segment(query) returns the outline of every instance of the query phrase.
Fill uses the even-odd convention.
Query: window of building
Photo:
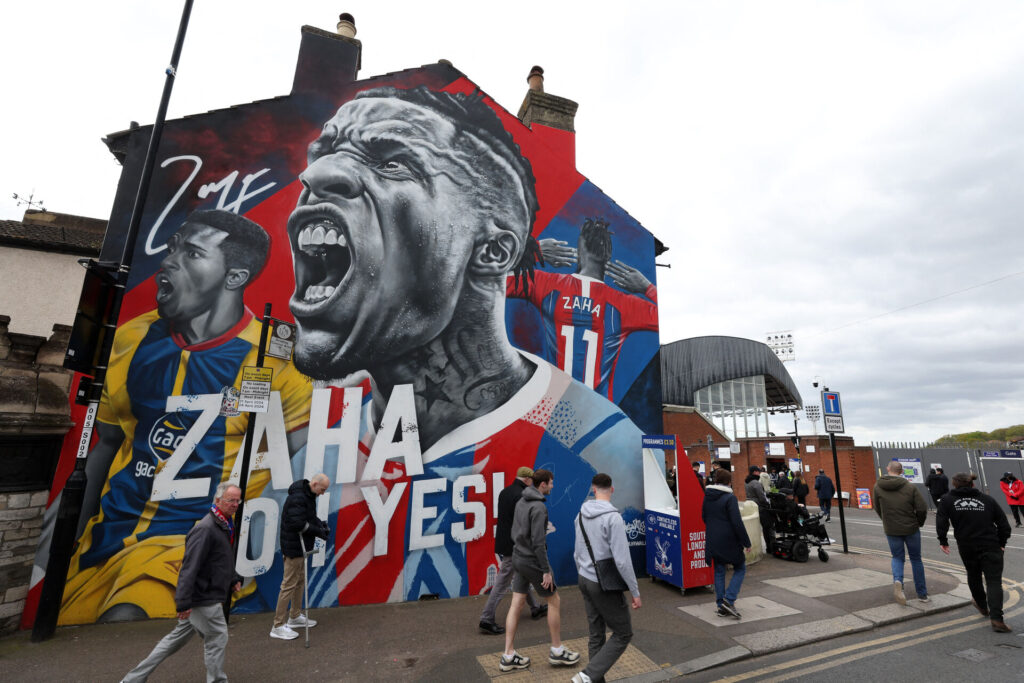
[[[695,392],[695,408],[731,439],[766,436],[768,432],[768,409],[766,405],[764,375],[732,379],[703,388]]]

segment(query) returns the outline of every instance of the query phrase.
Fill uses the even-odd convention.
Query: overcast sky
[[[171,118],[289,93],[303,24],[333,30],[340,10],[353,13],[363,45],[362,78],[447,59],[514,114],[522,101],[531,65],[544,66],[546,92],[577,100],[577,168],[670,247],[658,272],[662,343],[705,334],[762,339],[769,331],[793,331],[797,361],[786,364],[807,403],[818,402],[815,378],[841,392],[848,433],[864,445],[874,440],[927,441],[945,434],[1024,423],[1024,314],[1024,230],[1024,3],[1018,2],[564,2],[504,6],[474,2],[342,1],[239,2],[196,0],[169,112]],[[24,211],[10,195],[35,193],[51,211],[108,218],[120,169],[99,139],[105,134],[154,119],[183,3],[116,0],[94,3],[56,1],[10,4],[0,31],[0,82],[5,98],[0,175],[0,218],[20,219]],[[772,428],[781,433],[793,427],[781,419]]]

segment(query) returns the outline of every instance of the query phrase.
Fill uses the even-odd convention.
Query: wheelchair
[[[810,556],[810,547],[816,547],[819,561],[827,562],[829,558],[828,552],[822,547],[832,545],[823,519],[824,513],[811,515],[804,507],[798,505],[793,501],[789,501],[783,493],[768,493],[770,512],[773,516],[775,525],[773,555],[782,559],[798,562],[807,562]]]

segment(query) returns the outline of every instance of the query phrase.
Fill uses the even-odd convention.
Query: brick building
[[[28,210],[22,221],[0,220],[0,270],[4,274],[5,286],[0,289],[0,635],[18,627],[27,598],[34,560],[44,525],[44,508],[53,498],[51,485],[66,436],[74,422],[68,398],[74,374],[62,367],[86,270],[77,263],[80,258],[98,256],[107,221],[45,211]]]
[[[755,341],[730,337],[699,337],[662,345],[663,420],[665,433],[676,435],[689,463],[702,462],[707,470],[712,460],[728,461],[738,475],[745,476],[751,465],[782,470],[798,465],[811,486],[820,468],[835,480],[831,448],[828,435],[801,436],[798,446],[790,435],[779,436],[770,430],[768,415],[793,414],[803,407],[803,401],[792,378],[783,364],[767,345]],[[844,492],[873,487],[877,478],[871,446],[856,446],[853,437],[840,435],[835,438],[840,481]],[[743,486],[735,486],[738,497],[744,499]],[[675,465],[674,456],[668,455],[667,467]],[[812,491],[809,502],[817,502]],[[680,462],[682,471],[690,467]]]

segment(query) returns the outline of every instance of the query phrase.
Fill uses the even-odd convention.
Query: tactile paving
[[[500,679],[504,681],[566,681],[575,673],[584,669],[589,660],[587,652],[587,637],[564,641],[562,645],[580,653],[579,663],[575,666],[553,666],[548,662],[549,644],[545,643],[540,645],[515,648],[521,655],[530,657],[531,663],[529,669],[507,672],[501,672],[498,666],[502,652],[478,656],[477,661],[490,679]],[[606,681],[620,680],[660,670],[662,668],[631,644],[605,676]]]

